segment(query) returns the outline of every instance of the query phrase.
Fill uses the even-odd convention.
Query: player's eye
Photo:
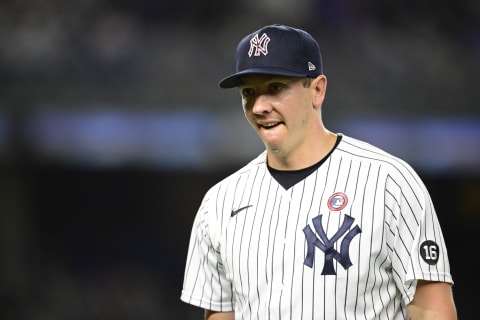
[[[269,92],[271,93],[275,93],[281,90],[286,86],[280,83],[271,83],[269,87]]]
[[[242,88],[241,91],[241,95],[246,98],[249,97],[253,96],[255,94],[255,90],[251,88]]]

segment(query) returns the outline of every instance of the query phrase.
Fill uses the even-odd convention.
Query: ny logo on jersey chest
[[[303,264],[311,268],[313,267],[315,255],[315,247],[324,252],[324,265],[321,275],[336,275],[333,262],[335,259],[344,269],[348,269],[352,264],[349,254],[349,250],[352,239],[362,231],[358,225],[350,229],[355,219],[350,216],[346,215],[342,224],[336,233],[330,238],[328,238],[321,223],[322,215],[320,215],[312,219],[313,225],[317,234],[317,236],[308,224],[303,230],[306,238],[307,246],[307,253]],[[340,244],[340,251],[337,251],[334,247],[335,243],[339,241],[343,237]]]

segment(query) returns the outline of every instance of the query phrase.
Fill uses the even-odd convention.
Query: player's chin
[[[284,134],[280,132],[274,132],[271,130],[264,130],[260,132],[259,133],[259,134],[262,140],[269,150],[270,149],[277,149],[281,146],[284,139],[284,137],[283,139]]]

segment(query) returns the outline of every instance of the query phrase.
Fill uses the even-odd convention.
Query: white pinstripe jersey
[[[241,169],[214,186],[207,192],[195,217],[188,253],[181,300],[202,308],[219,311],[235,311],[235,319],[406,319],[406,306],[413,298],[417,279],[423,279],[453,283],[443,235],[430,197],[423,183],[410,166],[403,161],[371,145],[344,135],[337,147],[317,170],[287,190],[283,189],[270,174],[267,168],[265,152]]]

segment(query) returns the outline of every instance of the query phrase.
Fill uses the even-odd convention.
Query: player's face
[[[276,76],[256,75],[243,76],[239,89],[242,99],[242,103],[246,117],[261,139],[269,152],[281,157],[287,157],[292,153],[300,150],[308,136],[312,125],[312,118],[320,116],[314,105],[314,91],[308,86],[304,86],[305,79]]]

